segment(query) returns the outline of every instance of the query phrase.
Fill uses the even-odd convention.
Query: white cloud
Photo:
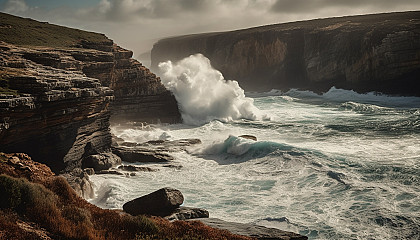
[[[24,0],[8,0],[5,4],[3,11],[13,14],[18,14],[26,12],[30,9],[29,7]]]
[[[88,8],[71,8],[67,7],[43,9],[30,6],[23,0],[8,0],[4,6],[3,11],[35,19],[91,31],[102,32],[119,44],[134,51],[136,56],[151,49],[153,43],[159,39],[170,36],[215,31],[224,31],[257,26],[267,24],[279,23],[300,20],[369,13],[412,10],[420,10],[420,0],[355,0],[351,1],[343,0],[201,0],[100,0],[95,6]]]

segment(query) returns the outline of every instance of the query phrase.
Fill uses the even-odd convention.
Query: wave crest
[[[170,61],[160,63],[159,67],[162,73],[162,82],[168,89],[172,91],[178,101],[183,120],[185,124],[200,125],[216,119],[225,122],[240,119],[256,120],[261,118],[259,110],[254,106],[253,99],[245,97],[244,91],[239,85],[237,81],[229,80],[225,80],[222,74],[211,66],[210,60],[201,54],[196,54],[188,57],[174,64]]]

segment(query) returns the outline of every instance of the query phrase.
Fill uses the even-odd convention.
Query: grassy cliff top
[[[112,44],[112,41],[102,34],[75,29],[37,21],[27,18],[18,17],[0,12],[0,40],[15,45],[37,46],[60,47],[82,47],[81,43],[85,42],[89,42],[89,44],[105,44],[107,45]]]

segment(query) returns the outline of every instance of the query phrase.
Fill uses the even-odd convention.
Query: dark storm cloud
[[[282,13],[308,13],[312,12],[321,11],[325,9],[340,8],[348,8],[363,9],[365,8],[374,9],[377,11],[385,10],[388,11],[392,11],[392,7],[410,6],[417,7],[419,6],[419,0],[401,0],[399,1],[393,0],[333,0],[278,0],[272,5],[271,9],[273,12]]]
[[[169,18],[178,16],[184,14],[193,13],[198,14],[211,11],[216,7],[231,1],[242,1],[240,0],[232,0],[228,1],[214,0],[102,0],[99,5],[86,11],[90,15],[104,18],[108,20],[124,21],[131,20],[135,18]]]
[[[87,30],[106,33],[109,37],[125,47],[134,50],[136,55],[148,51],[158,39],[169,36],[216,31],[224,31],[270,24],[310,19],[395,11],[420,10],[420,0],[270,0],[88,0],[89,4],[79,0],[75,1],[57,0],[48,0],[55,3],[52,7],[48,7],[46,1],[26,0],[0,0],[1,11],[35,19]],[[86,4],[75,4],[82,2]]]

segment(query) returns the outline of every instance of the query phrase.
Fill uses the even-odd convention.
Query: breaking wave
[[[160,63],[159,67],[162,73],[162,81],[165,86],[173,92],[178,102],[184,123],[194,125],[200,125],[216,119],[225,122],[240,119],[258,120],[261,116],[260,111],[254,106],[253,99],[245,97],[244,91],[239,85],[237,81],[229,80],[225,80],[222,74],[211,66],[210,60],[200,54],[196,54],[188,57],[176,63],[169,61]]]

